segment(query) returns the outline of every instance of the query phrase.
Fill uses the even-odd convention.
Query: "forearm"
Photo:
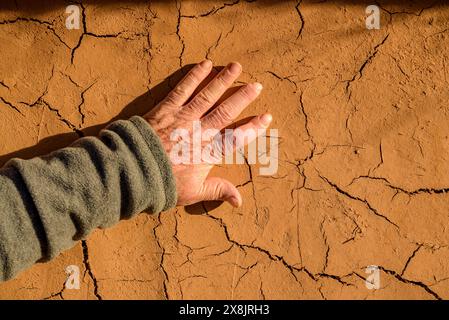
[[[134,117],[127,121],[118,121],[113,123],[100,133],[99,137],[89,137],[77,140],[72,146],[54,152],[46,156],[28,160],[12,159],[0,171],[0,280],[7,280],[14,276],[21,270],[40,260],[47,260],[57,256],[61,251],[73,246],[75,241],[84,238],[95,228],[103,228],[113,225],[121,219],[126,219],[146,209],[156,213],[172,207],[176,204],[176,191],[169,161],[157,136],[146,122],[141,117]]]

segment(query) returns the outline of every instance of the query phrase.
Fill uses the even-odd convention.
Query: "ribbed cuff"
[[[174,176],[172,171],[170,159],[166,153],[159,137],[146,120],[139,116],[134,116],[129,119],[135,126],[143,137],[152,153],[156,162],[158,165],[164,187],[165,197],[165,205],[162,210],[167,210],[176,206],[177,202],[176,184]]]

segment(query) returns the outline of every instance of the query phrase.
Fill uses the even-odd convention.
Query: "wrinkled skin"
[[[258,83],[251,83],[243,86],[230,96],[217,105],[217,103],[226,91],[231,87],[242,71],[241,65],[237,63],[230,63],[206,84],[205,80],[212,72],[212,61],[206,60],[194,66],[169,94],[154,109],[147,113],[144,117],[160,137],[166,152],[170,155],[173,148],[179,141],[172,141],[171,136],[176,129],[186,129],[189,137],[181,140],[193,150],[193,121],[200,119],[202,130],[210,129],[221,130],[231,125],[243,110],[258,97],[262,89],[262,85]],[[207,177],[214,163],[202,160],[198,163],[178,163],[171,158],[172,167],[175,178],[178,196],[178,205],[182,206],[210,200],[226,201],[235,207],[242,205],[242,198],[238,190],[232,183],[225,179],[214,177]],[[272,120],[271,114],[261,114],[252,118],[246,123],[238,127],[243,132],[257,132],[268,127]],[[233,137],[234,147],[239,147],[238,137]],[[251,139],[247,139],[242,143],[247,143],[254,139],[255,135],[248,135]],[[209,143],[205,141],[203,145]]]

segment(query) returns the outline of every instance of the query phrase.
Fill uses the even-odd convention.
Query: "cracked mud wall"
[[[34,266],[13,280],[0,285],[1,299],[193,299],[197,298],[250,299],[399,299],[449,299],[449,193],[449,128],[448,124],[449,8],[443,1],[381,1],[381,30],[365,29],[365,7],[372,3],[361,1],[210,1],[83,1],[81,30],[65,29],[65,2],[46,1],[41,4],[17,0],[0,4],[0,85],[1,163],[13,157],[29,158],[66,145],[81,136],[95,134],[107,121],[142,113],[161,98],[179,80],[179,74],[166,78],[184,66],[210,57],[218,66],[237,59],[245,67],[241,82],[258,81],[265,85],[261,97],[245,111],[242,117],[269,110],[274,116],[273,128],[280,129],[279,170],[274,177],[259,176],[257,164],[215,168],[213,174],[227,176],[239,187],[245,202],[240,209],[206,203],[193,210],[178,208],[156,216],[144,214],[106,230],[99,230],[51,262]],[[77,265],[82,275],[79,291],[64,288],[66,266]],[[364,283],[366,266],[379,265],[381,289],[368,291]]]

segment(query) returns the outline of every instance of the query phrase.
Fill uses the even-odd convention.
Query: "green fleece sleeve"
[[[80,139],[70,146],[53,152],[48,155],[27,160],[11,159],[0,171],[0,281],[11,279],[19,272],[39,261],[46,261],[55,257],[62,251],[73,246],[77,240],[85,238],[93,229],[111,226],[121,219],[128,219],[134,215],[145,210],[157,213],[175,206],[177,199],[175,184],[169,160],[158,137],[147,122],[141,117],[135,116],[130,119],[116,121],[100,132],[99,137],[88,137]]]

